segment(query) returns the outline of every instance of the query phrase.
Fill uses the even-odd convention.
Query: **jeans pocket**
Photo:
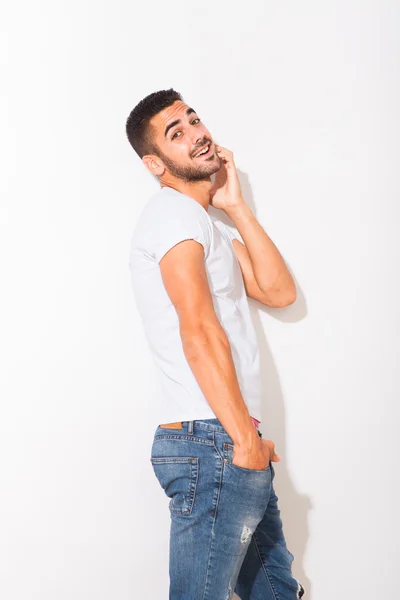
[[[233,463],[234,445],[226,442],[223,442],[223,454],[225,462],[229,464],[233,468],[246,472],[263,473],[269,471],[271,466],[271,460],[267,467],[263,469],[251,469],[239,466]]]
[[[170,499],[169,508],[172,513],[180,515],[190,515],[193,509],[198,479],[199,461],[198,457],[174,457],[151,457],[151,461],[155,475],[165,493]]]

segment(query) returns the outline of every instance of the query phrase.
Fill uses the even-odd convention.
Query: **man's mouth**
[[[212,144],[211,142],[204,146],[192,157],[195,158],[200,158],[209,156],[211,153],[211,148]]]

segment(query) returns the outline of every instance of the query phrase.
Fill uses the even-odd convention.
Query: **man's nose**
[[[204,139],[205,137],[203,133],[201,133],[193,127],[193,131],[191,133],[191,139],[192,143],[194,146],[201,143]]]

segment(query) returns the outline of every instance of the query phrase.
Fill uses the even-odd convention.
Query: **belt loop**
[[[188,421],[188,434],[193,434],[193,429],[194,421],[192,420],[190,421]]]

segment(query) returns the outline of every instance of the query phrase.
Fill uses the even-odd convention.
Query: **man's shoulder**
[[[149,197],[137,219],[131,237],[131,251],[137,254],[147,253],[153,255],[157,246],[167,245],[177,239],[182,239],[186,236],[191,237],[200,236],[209,246],[212,235],[211,221],[206,210],[193,198],[172,188],[164,186]]]
[[[139,218],[143,219],[151,217],[157,218],[158,217],[167,218],[169,214],[172,217],[177,216],[178,211],[182,211],[187,214],[191,212],[205,211],[194,198],[175,189],[170,187],[164,186],[151,195],[149,199],[146,201]]]
[[[142,231],[147,229],[153,225],[161,215],[161,213],[165,205],[165,193],[163,193],[163,187],[150,196],[142,207],[136,220],[133,231],[133,239],[140,235]]]
[[[157,229],[162,226],[164,230],[167,226],[177,226],[178,222],[187,224],[192,223],[197,223],[204,228],[210,229],[212,221],[208,212],[204,209],[202,205],[191,196],[172,188],[164,186],[149,198],[141,214],[139,226],[148,227],[154,226]]]

